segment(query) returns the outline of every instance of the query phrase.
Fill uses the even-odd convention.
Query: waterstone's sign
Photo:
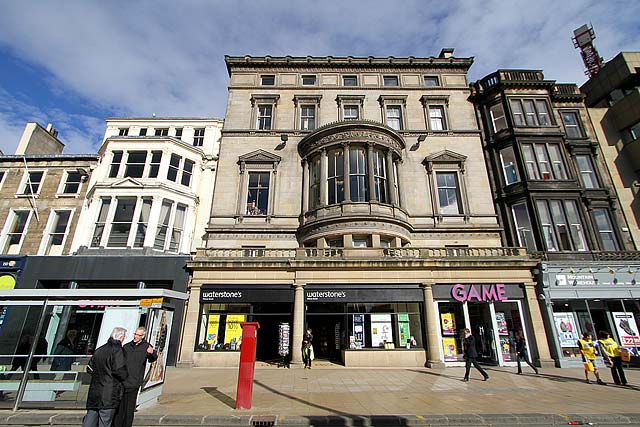
[[[201,293],[201,299],[204,300],[211,301],[221,299],[242,299],[242,291],[205,291]]]
[[[411,285],[399,287],[361,287],[357,286],[333,287],[317,287],[310,285],[304,292],[306,302],[402,302],[420,302],[424,301],[424,294],[421,288],[417,285]]]
[[[203,286],[200,293],[200,303],[242,303],[265,302],[293,302],[294,297],[294,293],[293,289],[289,287],[271,288],[243,288]]]
[[[343,299],[347,297],[346,291],[340,291],[318,290],[306,291],[306,301],[333,300],[338,300]]]
[[[468,285],[456,284],[451,289],[451,295],[456,301],[465,302],[470,302],[475,301],[479,302],[500,301],[507,300],[505,285],[503,284],[477,285]]]

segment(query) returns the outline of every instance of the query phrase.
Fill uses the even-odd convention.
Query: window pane
[[[522,106],[519,100],[511,100],[510,103],[511,106],[514,123],[515,126],[525,126],[525,121]]]
[[[168,250],[172,252],[178,252],[182,238],[183,233],[186,210],[186,206],[182,205],[177,205],[172,232]]]
[[[327,177],[328,183],[328,203],[331,204],[339,203],[344,201],[344,164],[343,149],[338,149],[336,150],[332,150],[327,153],[328,161],[328,173]]]
[[[162,151],[152,151],[152,155],[151,160],[149,171],[149,177],[152,178],[156,178],[158,175],[161,161],[162,157]]]
[[[310,175],[309,208],[313,209],[319,205],[320,201],[320,159],[321,158],[317,157],[311,161],[309,169]]]
[[[316,76],[314,75],[305,75],[307,76],[302,76],[302,84],[305,85],[315,85],[316,83]]]
[[[388,126],[395,130],[402,130],[402,113],[401,106],[386,106],[386,118]]]
[[[532,180],[540,180],[540,174],[536,162],[533,150],[533,147],[529,144],[525,144],[522,148],[528,178]]]
[[[195,163],[191,160],[185,159],[183,167],[183,171],[181,180],[181,184],[188,187],[190,186],[192,177],[193,169]]]
[[[173,203],[168,200],[163,200],[161,210],[158,226],[154,243],[154,248],[160,250],[164,250],[167,235]]]
[[[13,211],[13,218],[10,231],[7,235],[5,246],[3,253],[8,254],[18,254],[20,250],[20,246],[22,242],[23,236],[26,230],[26,225],[30,215],[30,211],[26,210],[20,210],[16,211]]]
[[[617,239],[614,232],[613,227],[609,213],[607,209],[599,208],[593,210],[593,215],[603,247],[604,251],[616,251],[620,249]]]
[[[171,154],[170,162],[167,174],[167,179],[174,182],[177,180],[177,177],[181,160],[181,157],[175,154]]]
[[[138,221],[136,233],[133,246],[140,248],[144,246],[144,241],[146,236],[149,218],[152,205],[152,199],[144,199],[141,209],[140,214]]]
[[[445,130],[444,113],[444,108],[441,106],[428,106],[429,110],[430,126],[431,130]]]
[[[108,216],[110,206],[111,202],[111,199],[102,199],[102,203],[96,224],[91,242],[91,247],[96,247],[100,246],[101,239],[103,234]]]
[[[78,172],[67,172],[67,178],[63,188],[63,194],[75,194],[79,192],[82,175]]]
[[[168,133],[169,129],[167,128],[156,128],[155,131],[155,136],[168,136]]]
[[[591,158],[589,155],[577,155],[576,160],[581,179],[582,182],[585,188],[591,189],[596,188],[600,188],[596,177]]]
[[[384,76],[383,78],[383,82],[384,86],[398,86],[399,82],[398,81],[398,77],[396,76]]]
[[[496,133],[506,128],[507,124],[505,115],[503,107],[501,103],[494,105],[490,107],[490,114],[492,122],[494,132]]]
[[[63,243],[66,233],[71,211],[65,210],[54,212],[54,218],[48,238],[48,243],[45,252],[46,255],[62,255],[62,249],[60,247]]]
[[[384,152],[375,149],[374,154],[373,162],[374,168],[374,176],[375,194],[378,201],[382,203],[389,203],[388,197],[387,184],[387,171],[386,158]]]
[[[359,118],[359,106],[357,105],[345,105],[344,108],[344,120],[355,120]]]
[[[439,85],[439,80],[437,76],[425,76],[424,79],[424,85],[428,87],[440,86]]]
[[[343,85],[346,86],[357,86],[357,77],[355,76],[344,76],[343,79]]]
[[[539,125],[533,100],[522,100],[523,104],[525,116],[526,124],[528,126],[537,126]]]
[[[43,171],[34,171],[28,173],[23,193],[25,195],[38,194],[43,177],[44,173]]]
[[[560,180],[564,180],[568,179],[567,173],[562,158],[560,147],[558,144],[548,144],[549,155],[552,163],[553,172],[555,179]]]
[[[535,202],[539,215],[546,246],[548,251],[557,251],[558,247],[554,231],[550,213],[546,201],[539,201]]]
[[[128,154],[125,172],[124,176],[127,177],[142,178],[146,161],[147,153],[146,151],[132,151],[128,153]]]
[[[518,239],[520,246],[526,247],[528,251],[535,252],[537,249],[531,225],[530,217],[525,203],[514,205],[512,208]]]
[[[458,192],[457,175],[455,172],[440,172],[436,174],[436,183],[438,191],[439,212],[447,214],[460,214],[461,212],[460,200]]]
[[[117,204],[108,241],[108,247],[127,247],[128,239],[132,224],[134,211],[136,202],[136,198],[121,198],[117,200]]]
[[[203,145],[205,129],[203,128],[195,128],[194,131],[194,136],[193,145],[196,146],[201,146]]]
[[[581,138],[583,137],[581,128],[580,128],[578,116],[576,112],[562,112],[561,116],[565,129],[566,134],[568,138]]]
[[[567,217],[570,225],[570,230],[572,239],[574,246],[574,250],[581,251],[587,250],[586,240],[584,234],[584,230],[579,216],[576,202],[572,200],[566,200],[565,205]]]
[[[560,249],[567,251],[573,250],[573,248],[569,234],[569,230],[567,222],[564,214],[564,210],[562,206],[562,202],[559,200],[550,200],[550,208],[552,216],[560,246]]]
[[[261,85],[268,85],[270,86],[275,85],[275,76],[273,75],[265,75],[261,76]]]
[[[363,202],[368,200],[368,190],[366,161],[366,153],[364,148],[351,148],[349,152],[349,168],[350,190],[350,200],[356,202]]]
[[[534,147],[538,166],[543,180],[548,180],[552,179],[552,175],[548,156],[544,144],[535,144]]]
[[[110,178],[117,177],[117,176],[120,166],[122,160],[123,152],[119,151],[114,151],[113,154],[109,175]]]
[[[257,128],[263,130],[267,130],[271,129],[272,123],[272,105],[263,104],[258,106],[258,119]]]
[[[301,130],[314,130],[316,126],[315,125],[315,105],[301,105]]]
[[[270,174],[269,172],[251,172],[249,175],[249,184],[246,207],[246,215],[267,215],[268,209],[269,188]]]
[[[516,166],[515,157],[513,147],[508,147],[500,151],[500,155],[506,184],[508,185],[519,181],[518,170]]]
[[[543,100],[536,100],[535,103],[538,115],[538,121],[540,126],[550,126],[551,124],[549,113],[546,102]]]

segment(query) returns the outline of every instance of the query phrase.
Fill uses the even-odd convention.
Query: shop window
[[[537,248],[533,232],[530,218],[526,203],[521,203],[512,205],[512,213],[515,227],[517,234],[518,243],[521,247],[525,247],[529,252],[533,252],[537,251]]]
[[[520,181],[515,155],[512,145],[501,150],[500,151],[500,158],[503,171],[503,175],[505,180],[505,184],[509,185]]]
[[[573,200],[537,200],[536,205],[541,224],[546,246],[548,251],[583,251],[587,250],[586,241],[584,234],[584,228],[580,219],[576,202]]]
[[[44,181],[45,171],[30,171],[24,173],[23,177],[23,181],[21,185],[22,191],[21,189],[20,195],[29,196],[38,195],[41,190],[42,186],[42,182]]]
[[[534,144],[522,144],[522,150],[528,178],[532,180],[567,180],[568,176],[561,151],[560,145],[555,143],[538,143]]]
[[[69,229],[70,220],[72,212],[71,210],[53,210],[50,215],[48,222],[46,231],[39,254],[46,255],[63,255],[63,249]]]
[[[19,254],[26,235],[31,217],[32,210],[10,210],[4,229],[5,236],[4,234],[3,254],[10,255]]]
[[[445,362],[460,362],[464,360],[464,351],[463,346],[464,330],[466,326],[462,303],[442,302],[438,302],[439,321],[444,359]]]
[[[592,216],[598,233],[603,250],[608,251],[617,251],[621,249],[617,239],[608,209],[604,208],[595,208],[592,212]]]
[[[597,178],[593,162],[591,156],[587,154],[577,155],[575,157],[578,170],[580,177],[582,183],[585,188],[590,189],[599,188],[599,184]]]
[[[415,303],[389,303],[385,304],[361,303],[361,304],[348,304],[347,328],[348,340],[341,344],[341,348],[347,348],[352,350],[369,349],[378,349],[411,348],[422,347],[422,325],[420,311],[421,304]]]

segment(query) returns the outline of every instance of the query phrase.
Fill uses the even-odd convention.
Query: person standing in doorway
[[[517,374],[522,374],[521,360],[524,360],[534,371],[537,375],[539,373],[537,368],[532,364],[528,357],[526,343],[523,332],[520,330],[518,330],[515,335],[516,353],[517,366],[518,370]]]
[[[157,360],[158,355],[151,344],[145,340],[147,331],[145,327],[139,327],[136,330],[132,341],[124,345],[123,348],[128,374],[127,378],[124,382],[124,393],[115,415],[114,424],[118,427],[131,427],[133,423],[134,414],[136,407],[138,393],[143,383],[147,362],[151,363]]]
[[[113,422],[115,412],[123,395],[123,383],[127,377],[127,370],[122,345],[127,332],[125,328],[115,326],[110,337],[105,344],[96,349],[87,366],[87,372],[91,374],[91,381],[88,392],[86,405],[87,413],[83,420],[83,427],[110,427]]]
[[[603,356],[610,366],[613,380],[616,385],[620,385],[627,386],[627,380],[622,365],[622,361],[620,348],[618,344],[607,331],[600,331],[599,334],[600,338],[598,342]]]
[[[592,334],[585,332],[582,338],[578,340],[578,346],[582,354],[582,359],[584,366],[585,380],[588,384],[592,384],[589,378],[589,372],[593,371],[597,381],[597,384],[606,385],[600,378],[598,369],[596,363],[597,356],[596,355],[595,346],[592,340]]]
[[[312,343],[313,341],[312,329],[308,327],[303,337],[302,346],[302,356],[304,364],[304,369],[311,369],[311,363],[314,357],[313,351],[313,347]]]
[[[489,378],[489,376],[483,368],[478,364],[477,359],[478,355],[476,347],[475,338],[471,333],[470,329],[466,328],[464,330],[464,339],[463,343],[464,353],[464,357],[466,362],[465,371],[465,375],[462,381],[468,382],[469,380],[470,369],[472,364],[483,376],[483,381],[487,381]]]

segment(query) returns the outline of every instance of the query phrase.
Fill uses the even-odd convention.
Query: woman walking
[[[615,384],[626,386],[627,384],[627,380],[622,365],[622,361],[620,348],[616,341],[615,341],[607,331],[600,331],[599,334],[600,338],[598,342],[602,351],[602,355],[611,367],[611,373]]]
[[[312,343],[313,339],[312,330],[311,328],[307,328],[303,338],[302,345],[302,356],[304,364],[304,369],[311,369],[311,363],[314,357]]]
[[[534,370],[535,374],[539,373],[537,368],[532,364],[528,357],[527,353],[526,342],[522,331],[518,330],[515,336],[516,352],[516,356],[518,371],[518,375],[522,374],[521,360],[523,360]]]

